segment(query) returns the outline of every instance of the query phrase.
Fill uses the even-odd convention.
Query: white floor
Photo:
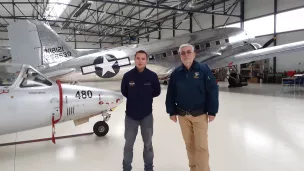
[[[303,103],[304,93],[282,93],[280,85],[251,85],[242,88],[228,89],[226,83],[220,83],[220,111],[215,121],[210,124],[209,131],[210,163],[212,171],[304,171],[304,107]],[[124,141],[123,135],[124,129],[124,116],[125,104],[121,104],[113,114],[109,122],[111,132],[105,137],[99,138],[94,135],[58,140],[55,146],[51,141],[11,146],[0,147],[0,171],[65,171],[69,170],[78,171],[88,170],[93,171],[121,171],[121,166]],[[162,94],[154,100],[155,134],[154,132],[155,171],[189,171],[185,148],[179,125],[170,121],[165,111],[165,104],[166,86],[163,86]],[[51,136],[51,127],[39,129],[2,136],[0,136],[0,143],[19,141],[49,137]],[[93,124],[101,118],[96,116],[88,123],[75,128],[71,122],[61,124],[56,127],[57,136],[91,132]],[[134,171],[143,171],[142,149],[143,145],[139,133],[134,149]],[[98,83],[85,84],[106,88],[119,89],[120,84],[112,82],[111,85]]]

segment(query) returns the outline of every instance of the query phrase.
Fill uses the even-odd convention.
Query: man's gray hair
[[[191,47],[193,52],[194,50],[194,46],[190,44],[182,44],[179,48],[179,53],[180,53],[182,48],[185,47]]]

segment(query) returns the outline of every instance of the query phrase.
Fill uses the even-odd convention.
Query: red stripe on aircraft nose
[[[58,84],[59,92],[60,104],[59,102],[60,108],[60,116],[58,120],[55,120],[54,118],[54,114],[52,117],[52,130],[53,128],[52,133],[52,141],[55,145],[55,124],[59,122],[62,117],[63,99],[63,95],[62,88],[60,80],[57,80],[56,83]]]
[[[58,123],[62,117],[63,103],[63,95],[62,88],[60,80],[57,80],[56,82],[58,85],[59,89],[60,103],[60,118],[59,119],[54,121],[54,124]]]
[[[9,90],[4,90],[1,92],[0,93],[1,94],[9,93]]]

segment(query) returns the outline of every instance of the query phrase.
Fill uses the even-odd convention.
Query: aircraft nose
[[[110,111],[114,111],[116,107],[120,105],[123,101],[123,95],[119,93],[115,92],[111,92],[112,99],[112,103],[110,103],[109,107]]]
[[[115,95],[116,103],[117,105],[122,103],[123,101],[123,95],[119,93],[115,92],[114,97]]]
[[[99,96],[99,105],[100,105],[111,111],[112,111],[118,106],[122,103],[124,98],[122,94],[114,91],[106,90],[102,89],[104,90],[101,90],[100,94],[103,94]]]

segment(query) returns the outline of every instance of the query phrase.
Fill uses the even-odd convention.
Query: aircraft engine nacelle
[[[262,46],[260,44],[256,43],[251,43],[251,44],[254,48],[254,50],[262,48]]]

